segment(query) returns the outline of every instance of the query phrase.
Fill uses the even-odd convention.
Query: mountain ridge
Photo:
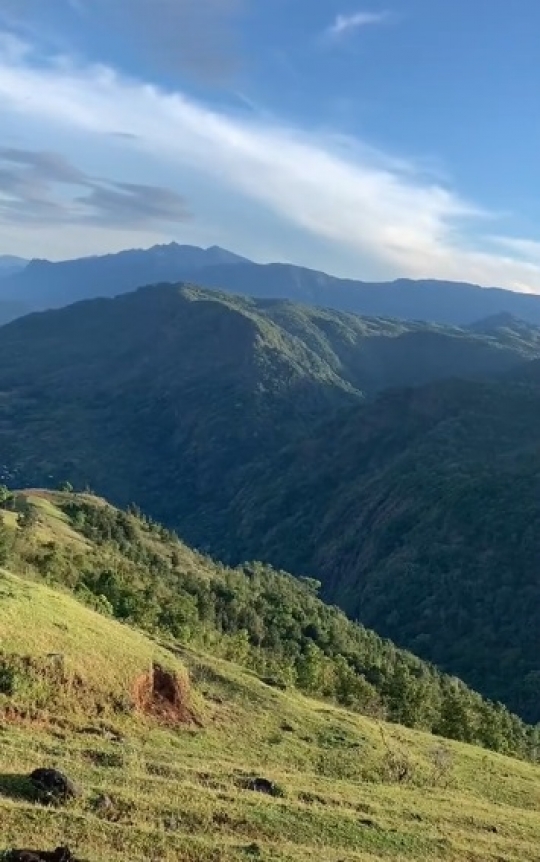
[[[171,243],[145,249],[132,249],[113,254],[56,262],[34,260],[22,271],[0,279],[0,300],[18,300],[31,310],[59,307],[81,299],[115,295],[154,283],[186,281],[213,290],[234,292],[257,298],[280,298],[362,315],[420,320],[463,326],[492,315],[511,313],[532,323],[540,324],[540,297],[495,287],[483,287],[463,282],[399,279],[389,282],[364,282],[359,280],[339,278],[304,267],[281,263],[259,264],[214,245],[205,249]]]

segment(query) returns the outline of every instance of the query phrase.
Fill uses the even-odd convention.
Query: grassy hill
[[[1,639],[0,666],[0,712],[5,708],[13,720],[37,718],[43,711],[67,712],[81,718],[94,714],[105,715],[123,707],[133,694],[132,689],[137,678],[148,673],[154,662],[163,663],[178,673],[185,673],[180,661],[134,629],[99,614],[73,599],[69,594],[52,590],[44,584],[24,580],[4,570],[0,575]]]
[[[68,507],[68,495],[30,494],[23,497],[30,507],[3,513],[12,540],[11,565],[25,574],[0,573],[0,624],[3,668],[0,701],[0,849],[15,846],[52,847],[65,842],[87,862],[159,859],[198,862],[303,862],[315,858],[327,860],[434,860],[485,862],[536,860],[540,831],[538,766],[367,717],[324,700],[309,698],[296,689],[280,690],[264,682],[257,673],[217,656],[214,646],[175,645],[157,632],[146,634],[84,605],[59,585],[47,586],[37,564],[39,553],[61,544],[65,560],[77,566],[106,555],[120,563],[118,536],[98,546]],[[133,699],[134,681],[156,661],[184,680],[189,673],[190,714],[180,719],[158,712],[141,711]],[[60,768],[81,785],[82,797],[64,807],[42,807],[31,798],[25,776],[39,765]],[[185,568],[192,565],[203,583],[221,570],[132,514],[129,521],[147,547],[170,555],[173,544]],[[103,501],[77,496],[70,502],[103,513],[113,511]],[[64,658],[54,690],[46,686],[52,655]],[[6,666],[20,669],[13,693],[6,694]]]

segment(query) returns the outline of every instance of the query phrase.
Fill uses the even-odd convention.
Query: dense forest
[[[315,573],[323,582],[323,595],[375,630],[462,678],[494,699],[501,699],[532,722],[540,719],[540,670],[536,621],[540,600],[539,562],[540,558],[540,392],[534,388],[454,383],[389,394],[363,412],[353,411],[324,426],[301,445],[287,447],[274,462],[256,464],[244,477],[244,486],[231,503],[229,534],[215,540],[211,550],[232,561],[254,554],[300,574]]]
[[[339,609],[324,604],[317,596],[320,583],[308,578],[298,579],[256,561],[231,569],[187,548],[173,533],[142,514],[135,506],[124,512],[88,495],[74,494],[69,488],[60,493],[1,493],[0,552],[3,562],[13,569],[73,591],[79,599],[100,612],[143,628],[171,642],[186,644],[220,655],[254,670],[272,687],[295,686],[309,694],[333,700],[359,712],[519,756],[536,758],[539,729],[529,727],[500,704],[489,703],[463,684],[347,619]],[[71,530],[50,539],[46,524],[65,515]]]

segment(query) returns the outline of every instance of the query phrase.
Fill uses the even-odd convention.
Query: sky
[[[61,259],[173,241],[205,246],[218,244],[258,261],[281,260],[369,281],[404,277],[458,280],[540,293],[540,121],[538,97],[540,78],[540,1],[531,0],[373,0],[365,3],[352,0],[0,0],[0,254]]]

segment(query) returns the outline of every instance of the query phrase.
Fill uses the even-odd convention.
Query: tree
[[[25,505],[19,510],[17,517],[17,523],[20,528],[24,530],[30,530],[38,523],[38,516],[36,508],[32,505],[25,501]]]
[[[310,641],[306,647],[303,653],[299,658],[296,664],[296,668],[298,684],[301,688],[309,692],[317,692],[320,686],[324,655],[317,645]]]
[[[467,701],[466,692],[461,690],[459,680],[448,680],[443,687],[443,696],[439,721],[434,729],[436,733],[449,738],[469,742],[474,742],[474,734],[472,724],[472,718]]]

